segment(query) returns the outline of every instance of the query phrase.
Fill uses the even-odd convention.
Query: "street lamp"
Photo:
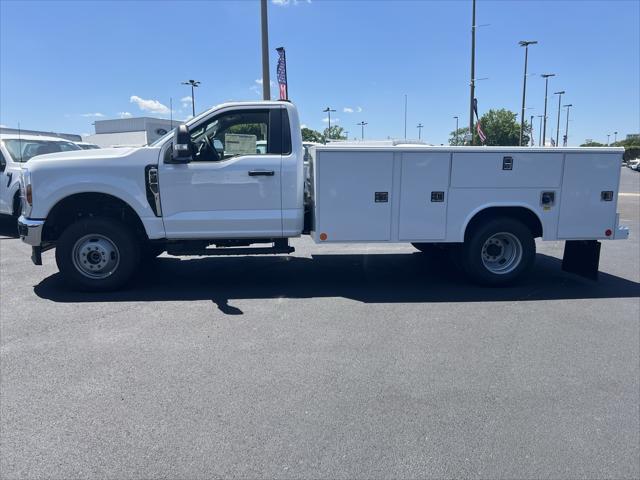
[[[564,91],[560,91],[558,92],[554,92],[554,95],[558,95],[558,105],[557,122],[556,143],[556,147],[560,147],[559,140],[559,132],[560,116],[561,102],[561,98],[564,93],[567,93]]]
[[[540,119],[539,132],[539,139],[538,146],[541,146],[542,138],[542,124],[544,116],[545,115],[540,115],[536,116]]]
[[[195,88],[199,86],[201,82],[192,79],[181,83],[184,85],[190,85],[191,87],[192,107],[192,114],[195,118],[195,107],[194,88]]]
[[[331,133],[331,116],[330,118],[331,112],[337,111],[334,109],[329,108],[331,107],[325,107],[327,108],[323,110],[323,112],[328,114],[328,135],[330,139],[331,137],[330,138]]]
[[[548,79],[556,74],[542,74],[541,77],[545,79],[545,89],[544,112],[543,124],[542,139],[542,146],[544,146],[546,139],[546,135],[547,113],[547,106],[548,84]]]
[[[423,126],[420,122],[417,126],[419,133],[419,141],[421,138],[421,130],[423,127]]]
[[[459,126],[459,117],[457,116],[453,116],[453,117],[456,121],[456,127],[454,132],[455,140],[455,145],[458,145],[459,143],[459,132],[458,134]]]
[[[614,144],[618,143],[617,142],[617,133],[619,132],[615,131],[614,134]]]
[[[367,125],[368,125],[368,123],[364,121],[359,122],[361,123],[356,124],[360,126],[361,126],[361,138],[363,141],[364,137],[364,126]]]
[[[528,55],[528,46],[533,45],[539,43],[536,41],[520,41],[519,44],[521,47],[525,47],[525,57],[524,68],[523,83],[522,106],[521,114],[520,137],[519,143],[521,147],[522,146],[524,126],[524,112],[525,108],[526,88],[527,73]]]
[[[531,115],[530,118],[530,131],[531,135],[530,142],[531,146],[533,146],[535,142],[534,143],[532,132],[533,134],[533,125],[534,115]]]
[[[566,119],[566,124],[563,147],[568,145],[568,136],[569,116],[569,109],[574,105],[570,104],[567,104],[563,106],[567,108]]]
[[[349,131],[345,130],[344,132],[346,139],[347,141],[348,139]]]
[[[610,146],[610,134],[607,134],[607,146]]]

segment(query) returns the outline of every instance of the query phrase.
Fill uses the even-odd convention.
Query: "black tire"
[[[470,233],[461,250],[461,262],[464,270],[473,281],[479,284],[489,286],[499,286],[511,284],[522,277],[533,265],[536,252],[535,240],[529,228],[521,222],[515,219],[504,217],[489,220],[481,225],[476,226]],[[521,254],[514,253],[519,250]]]
[[[85,291],[107,291],[119,289],[130,280],[139,264],[140,258],[140,247],[138,239],[129,228],[116,220],[105,218],[87,218],[78,221],[70,225],[62,234],[58,240],[56,250],[56,259],[57,265],[65,281],[74,289]],[[112,268],[106,269],[102,272],[98,271],[95,275],[103,274],[105,277],[91,277],[91,273],[83,273],[82,268],[87,268],[86,256],[81,253],[88,249],[91,256],[91,244],[97,238],[101,243],[111,247],[115,246],[115,255],[107,255]],[[97,255],[99,263],[101,257]]]

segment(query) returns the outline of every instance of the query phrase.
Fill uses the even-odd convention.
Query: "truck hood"
[[[146,165],[152,163],[158,163],[159,147],[128,147],[126,148],[110,148],[61,152],[42,155],[34,157],[26,164],[26,168],[32,171],[45,169],[47,170],[59,168],[75,168],[85,166],[121,167],[123,164],[128,165]]]

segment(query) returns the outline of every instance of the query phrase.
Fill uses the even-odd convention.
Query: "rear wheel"
[[[76,289],[94,291],[104,291],[117,289],[121,287],[130,279],[139,263],[140,255],[139,243],[133,233],[124,225],[114,220],[103,218],[88,218],[73,223],[64,231],[57,242],[56,255],[56,260],[58,267],[66,282]]]
[[[533,235],[526,225],[517,220],[509,218],[496,218],[477,227],[471,232],[462,249],[462,262],[464,270],[475,281],[480,284],[494,286],[504,285],[514,282],[527,272],[532,265],[535,258],[535,243]]]

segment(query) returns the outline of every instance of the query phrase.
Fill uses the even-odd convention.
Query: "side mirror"
[[[187,163],[191,162],[193,158],[192,156],[191,139],[187,125],[182,124],[175,129],[172,153],[171,156],[172,163]]]

